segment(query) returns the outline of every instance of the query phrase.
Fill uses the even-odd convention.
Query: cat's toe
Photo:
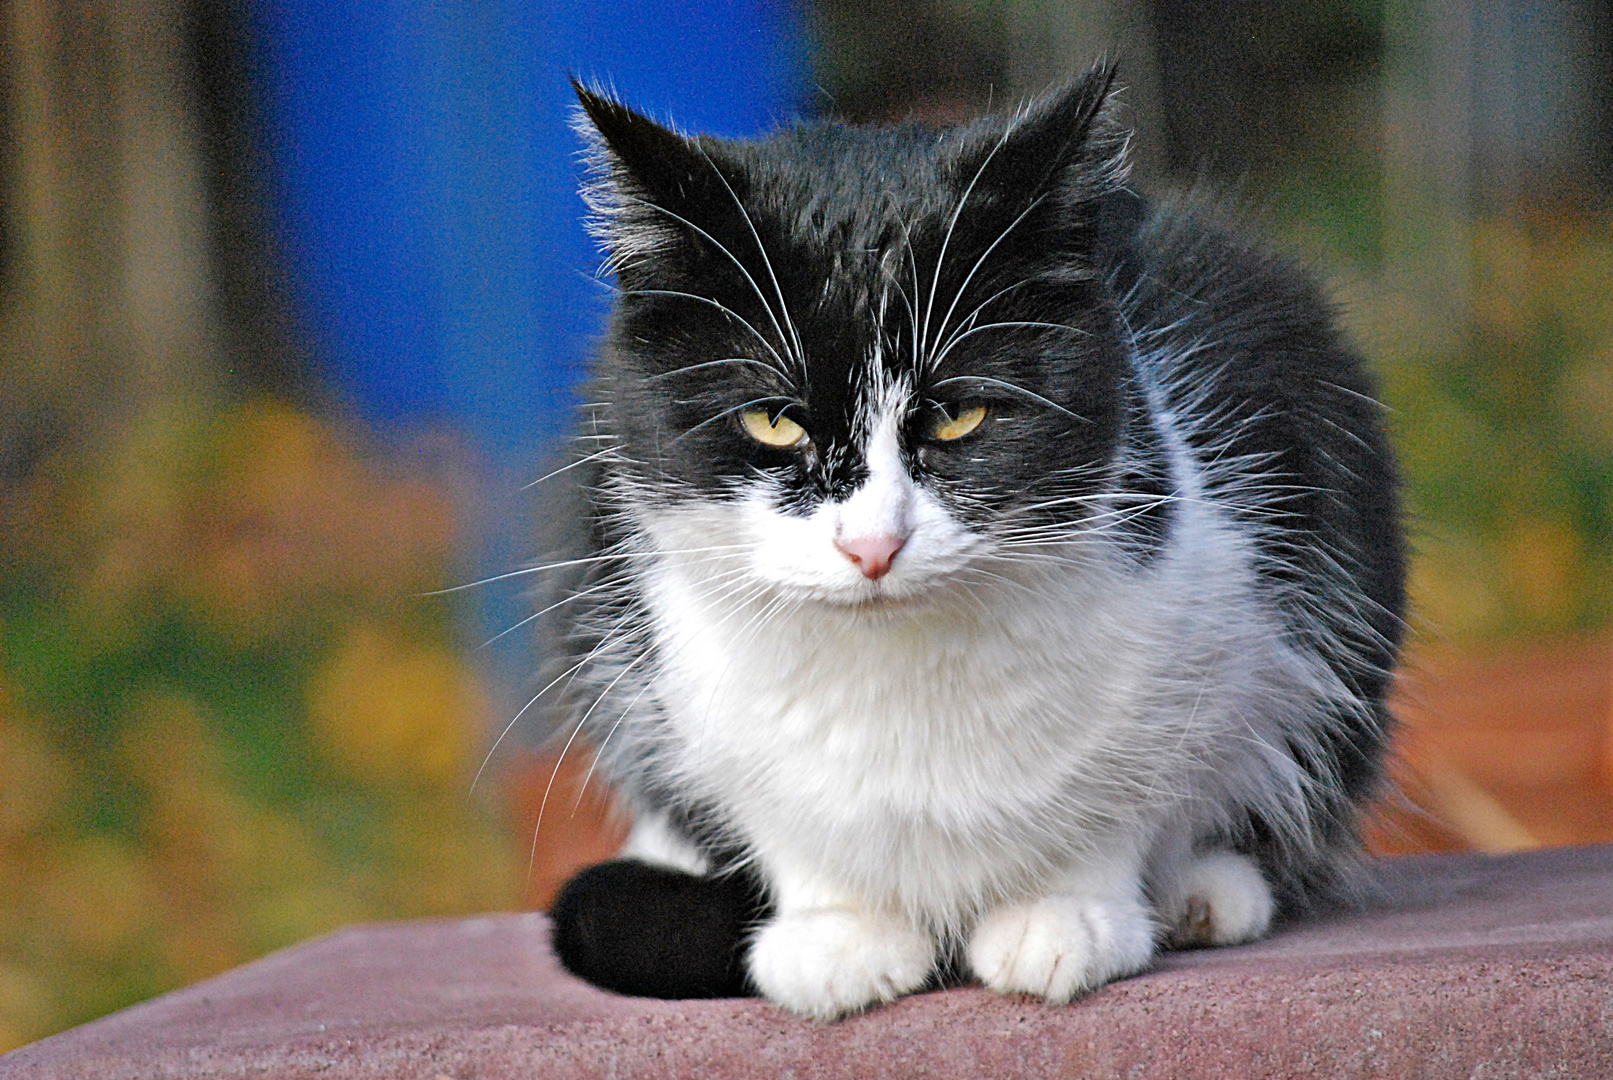
[[[782,914],[763,927],[752,942],[748,962],[751,979],[767,998],[801,1015],[827,1021],[916,990],[926,982],[934,966],[935,948],[928,936],[901,922],[835,907]]]
[[[1252,859],[1234,852],[1215,852],[1195,859],[1181,874],[1176,889],[1179,898],[1169,913],[1170,932],[1168,944],[1179,948],[1243,943],[1262,936],[1269,928],[1276,906],[1271,890]]]
[[[1147,967],[1154,953],[1153,926],[1143,906],[1134,900],[1083,896],[1054,896],[1028,903],[1007,906],[987,915],[977,926],[969,945],[968,958],[973,971],[994,993],[1031,993],[1060,1004],[1083,992]]]

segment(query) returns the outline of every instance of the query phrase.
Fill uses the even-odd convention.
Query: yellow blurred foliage
[[[358,458],[329,425],[275,402],[258,402],[220,414],[208,432],[206,473],[190,506],[184,569],[175,583],[214,627],[234,635],[257,637],[332,594],[356,593],[405,595],[438,585],[455,536],[454,510],[442,490],[411,475],[388,476]]]
[[[1488,573],[1492,560],[1473,537],[1424,536],[1418,539],[1408,575],[1408,606],[1415,626],[1424,634],[1436,640],[1481,636],[1498,618],[1502,608]]]
[[[1571,430],[1595,452],[1613,456],[1613,322],[1607,329],[1608,337],[1597,348],[1576,358],[1568,367],[1559,383],[1556,404],[1567,420]]]
[[[42,980],[23,966],[0,962],[0,1054],[26,1044],[48,1027],[50,1016],[50,995]]]
[[[1513,344],[1525,342],[1538,320],[1539,279],[1535,246],[1521,224],[1511,219],[1496,219],[1475,224],[1473,232],[1474,282],[1473,310],[1480,323]]]
[[[19,722],[15,706],[3,685],[10,681],[0,668],[0,860],[26,844],[49,822],[59,803],[65,779],[48,743],[29,727]],[[6,887],[7,878],[0,874],[0,896]]]
[[[1518,607],[1536,619],[1549,619],[1554,613],[1571,609],[1580,595],[1585,569],[1581,536],[1563,520],[1526,517],[1512,522],[1504,537],[1501,553],[1506,581],[1512,598]]]
[[[256,805],[239,790],[194,703],[178,698],[154,698],[145,703],[120,744],[118,757],[149,803],[141,834],[142,849],[162,885],[156,908],[164,915],[152,928],[157,947],[176,980],[185,983],[229,968],[273,947],[366,916],[366,907],[330,888],[316,839],[292,817]],[[311,888],[319,889],[324,903],[311,905],[299,895]]]
[[[1514,345],[1524,345],[1548,322],[1557,322],[1570,338],[1581,343],[1607,338],[1613,330],[1613,248],[1607,222],[1591,217],[1570,217],[1557,221],[1530,220],[1516,216],[1483,218],[1473,224],[1473,312],[1481,328]]]
[[[76,952],[99,953],[126,948],[153,914],[153,890],[144,861],[130,843],[107,837],[89,837],[64,843],[54,854],[39,885],[39,898],[58,922],[66,943]]]
[[[115,616],[138,594],[186,572],[189,495],[187,475],[203,445],[206,417],[178,402],[164,402],[139,414],[129,424],[110,454],[97,455],[99,469],[85,469],[83,461],[72,488],[74,514],[61,523],[79,536],[60,539],[88,541],[92,553],[76,592],[103,617]]]
[[[365,623],[354,628],[310,686],[309,715],[320,746],[359,778],[384,781],[414,781],[439,786],[460,780],[474,732],[479,731],[488,709],[469,669],[458,655],[445,647],[412,645],[388,636],[379,626]]]

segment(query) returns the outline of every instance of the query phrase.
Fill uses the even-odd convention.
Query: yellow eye
[[[927,436],[935,441],[952,441],[963,437],[976,429],[985,418],[987,411],[984,405],[973,404],[957,406],[956,416],[949,416],[945,409],[936,409]]]
[[[802,426],[781,413],[774,419],[770,420],[768,411],[764,409],[746,409],[740,415],[740,421],[747,434],[764,445],[776,448],[789,448],[802,444],[806,439],[806,432]]]

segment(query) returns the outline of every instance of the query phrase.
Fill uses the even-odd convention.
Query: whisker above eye
[[[909,224],[904,216],[897,210],[895,220],[902,234],[903,245],[913,287],[912,295],[910,300],[905,289],[901,291],[907,306],[915,351],[920,350],[922,337],[918,321],[917,306],[920,290],[918,260],[912,244]],[[887,193],[887,201],[894,202],[894,194]],[[896,280],[895,275],[891,274],[892,279]],[[897,283],[900,289],[899,279]]]
[[[623,194],[622,198],[662,213],[675,220],[707,240],[735,265],[761,303],[787,351],[789,350],[793,335],[786,335],[784,328],[768,299],[743,263],[724,245],[704,229],[673,211],[656,203],[629,195]],[[797,363],[801,363],[801,355],[798,350],[795,354]],[[786,320],[789,313],[784,312]]]
[[[1090,332],[1078,327],[1065,324],[1026,320],[1005,320],[972,327],[951,339],[929,365],[931,370],[937,369],[950,351],[963,340],[976,334],[995,329],[1028,328],[1054,329],[1067,331],[1083,336],[1091,336]]]
[[[945,257],[957,223],[974,189],[995,156],[1008,142],[1014,129],[1014,125],[1007,125],[996,143],[984,158],[961,195],[950,218],[937,258],[925,311],[924,322],[919,341],[916,345],[918,354],[922,356],[929,341],[929,326],[942,269],[945,263]]]
[[[785,326],[794,345],[794,355],[797,362],[805,370],[805,352],[789,311],[788,304],[775,273],[769,254],[747,209],[725,176],[698,141],[694,145],[705,159],[733,201],[752,236],[774,289]]]
[[[1046,195],[1041,195],[1034,199],[1030,203],[993,241],[977,259],[960,285],[937,330],[937,338],[945,334],[952,316],[973,278],[1002,241],[1033,211],[1045,201]],[[942,346],[936,361],[945,356],[951,344],[951,337]],[[967,325],[967,318],[962,325]]]
[[[772,365],[747,357],[730,357],[688,365],[669,371],[649,376],[647,381],[658,381],[702,369],[732,364],[749,365],[760,367],[774,374],[778,374],[777,369]]]
[[[1013,383],[993,377],[970,375],[963,375],[949,378],[934,384],[932,388],[937,389],[955,382],[969,382],[997,386],[1041,403],[1082,423],[1092,423],[1088,419],[1049,399],[1042,395]]]
[[[778,400],[777,395],[771,395],[763,397],[755,398],[723,410],[691,427],[669,441],[668,445],[674,444],[701,429],[728,416],[751,407]]]
[[[778,371],[786,378],[790,378],[787,370],[789,366],[770,341],[750,322],[729,308],[713,298],[683,291],[662,289],[634,289],[622,291],[625,296],[649,296],[658,295],[692,300],[710,305],[736,321],[758,339],[778,363]]]
[[[948,337],[942,348],[949,347],[952,341],[960,331],[971,328],[974,321],[985,308],[1007,294],[1030,283],[1032,279],[1022,279],[1000,289],[976,305],[958,324],[953,335]]]

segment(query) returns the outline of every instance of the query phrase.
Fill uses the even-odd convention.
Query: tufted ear
[[[605,269],[632,276],[647,260],[679,248],[694,254],[709,241],[712,211],[732,213],[736,188],[744,183],[742,175],[725,160],[715,140],[690,138],[651,120],[611,97],[571,80],[581,106],[574,127],[587,145],[588,173],[581,192],[591,212],[589,230],[607,250]]]
[[[1006,202],[1021,204],[1052,194],[1068,204],[1085,202],[1122,187],[1129,169],[1126,152],[1130,133],[1114,119],[1113,86],[1119,68],[1112,62],[1097,65],[1079,80],[1031,103],[1005,126],[999,123],[986,130],[970,132],[958,162],[958,182],[975,183]]]

